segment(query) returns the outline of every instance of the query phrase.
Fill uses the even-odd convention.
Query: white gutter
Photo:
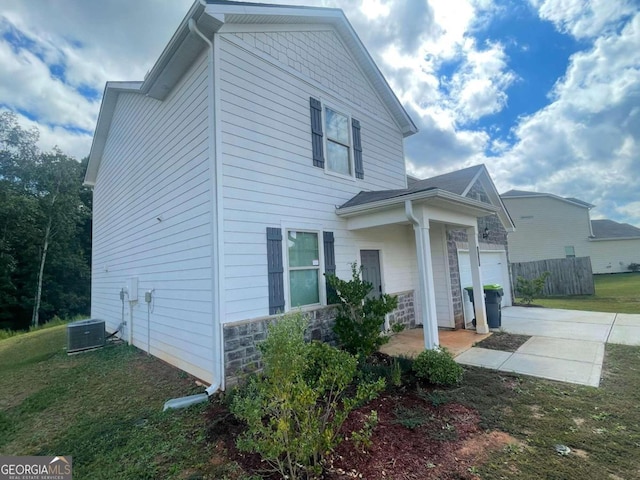
[[[499,211],[499,207],[472,199],[465,198],[453,193],[438,189],[431,189],[425,191],[403,194],[391,198],[354,206],[350,207],[336,209],[336,214],[341,217],[347,217],[358,214],[379,209],[384,207],[391,206],[412,201],[429,199],[434,198],[440,198],[489,213],[494,213]]]
[[[215,65],[214,44],[198,29],[195,19],[190,18],[188,22],[188,29],[197,35],[207,44],[209,65],[208,76],[208,147],[210,163],[209,167],[211,192],[212,258],[212,288],[214,296],[212,343],[213,365],[213,382],[205,391],[206,393],[173,399],[166,402],[163,410],[178,408],[184,408],[194,404],[206,401],[211,395],[224,388],[223,334],[221,321],[222,317],[221,282],[221,255],[220,251],[221,233],[221,206],[222,202],[221,185],[221,158],[217,153],[216,142],[217,122],[215,88],[214,82],[215,74]],[[207,4],[201,0],[202,5]]]

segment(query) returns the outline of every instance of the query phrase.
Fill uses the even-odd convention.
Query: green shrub
[[[377,396],[384,387],[384,380],[380,379],[375,382],[362,382],[354,389],[349,388],[356,376],[357,360],[350,354],[320,342],[305,343],[304,336],[306,322],[300,313],[283,315],[269,330],[267,338],[260,346],[264,367],[264,374],[251,377],[247,385],[234,396],[231,406],[232,413],[247,424],[246,431],[236,440],[239,450],[259,453],[265,461],[285,478],[293,480],[319,474],[323,455],[335,448],[341,441],[338,433],[347,416],[353,409]]]
[[[454,385],[460,382],[464,371],[462,367],[455,362],[452,355],[445,347],[436,349],[423,351],[415,359],[413,365],[413,369],[417,377],[428,381],[433,384],[440,385]]]
[[[534,299],[541,296],[547,279],[551,273],[547,271],[538,277],[533,279],[526,279],[520,276],[517,277],[516,293],[522,300],[525,304],[531,304]]]
[[[640,264],[638,263],[632,263],[628,265],[627,269],[633,272],[637,272],[640,271]]]
[[[388,337],[381,335],[381,330],[384,324],[385,316],[396,308],[398,303],[397,297],[385,294],[378,298],[366,297],[372,289],[372,284],[361,279],[361,268],[358,268],[356,263],[352,263],[352,279],[348,281],[342,280],[335,276],[330,274],[326,276],[330,287],[334,292],[338,300],[338,310],[334,330],[343,348],[354,355],[367,357],[388,341]]]

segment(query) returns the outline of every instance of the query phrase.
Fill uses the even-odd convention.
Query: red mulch
[[[501,432],[483,432],[479,426],[479,416],[476,410],[459,404],[451,403],[435,407],[428,401],[413,393],[385,393],[371,403],[353,412],[346,421],[341,432],[346,439],[328,459],[324,479],[329,480],[340,480],[354,478],[373,480],[390,479],[396,480],[427,479],[449,480],[478,479],[471,467],[479,467],[486,459],[489,453],[516,440]],[[213,403],[208,413],[209,429],[209,438],[216,446],[217,455],[225,455],[228,459],[237,461],[247,473],[258,473],[266,468],[258,456],[239,452],[235,446],[235,439],[244,427],[228,411],[223,405]],[[361,429],[364,421],[371,410],[377,410],[378,424],[373,431],[371,446],[362,451],[349,438],[352,431]],[[424,423],[412,429],[398,423],[398,409],[419,413]]]

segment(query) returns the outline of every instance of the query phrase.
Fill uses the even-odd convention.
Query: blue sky
[[[596,205],[592,218],[609,218],[640,226],[640,15],[640,0],[405,0],[300,0],[299,4],[342,8],[421,132],[405,141],[405,152],[409,172],[421,178],[485,162],[500,191],[516,188],[576,197]],[[193,1],[113,0],[90,2],[79,0],[31,0],[27,2],[0,0],[0,110],[15,111],[24,127],[38,127],[42,150],[56,146],[79,159],[88,154],[106,80],[142,80]],[[296,0],[269,0],[269,3],[296,3]]]

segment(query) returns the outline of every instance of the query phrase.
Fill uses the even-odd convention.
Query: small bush
[[[398,303],[397,297],[385,294],[378,298],[366,297],[373,288],[372,284],[361,279],[361,268],[358,268],[356,263],[352,263],[352,278],[349,282],[330,274],[326,276],[328,283],[338,300],[338,310],[334,330],[342,346],[349,352],[355,355],[366,357],[370,355],[390,339],[380,334],[385,320],[385,316],[396,308]]]
[[[464,371],[462,367],[455,362],[452,355],[444,348],[430,350],[426,350],[420,353],[413,362],[413,369],[417,377],[428,381],[433,384],[447,386],[456,384],[460,382]]]
[[[541,296],[547,279],[551,273],[547,271],[538,277],[533,279],[526,279],[520,276],[517,277],[517,282],[516,289],[517,295],[521,297],[524,304],[531,304],[534,299]]]
[[[341,441],[338,432],[350,412],[365,402],[375,398],[385,385],[383,378],[373,382],[360,382],[356,388],[350,388],[357,374],[357,359],[350,354],[320,342],[305,343],[304,338],[306,322],[300,313],[284,315],[270,328],[266,340],[260,345],[264,366],[264,373],[250,378],[248,384],[233,396],[230,412],[247,424],[246,431],[236,440],[239,450],[259,453],[263,460],[283,477],[293,480],[320,474],[322,457],[336,447]]]
[[[631,271],[634,272],[639,272],[640,270],[640,264],[638,263],[630,263],[627,268]]]

